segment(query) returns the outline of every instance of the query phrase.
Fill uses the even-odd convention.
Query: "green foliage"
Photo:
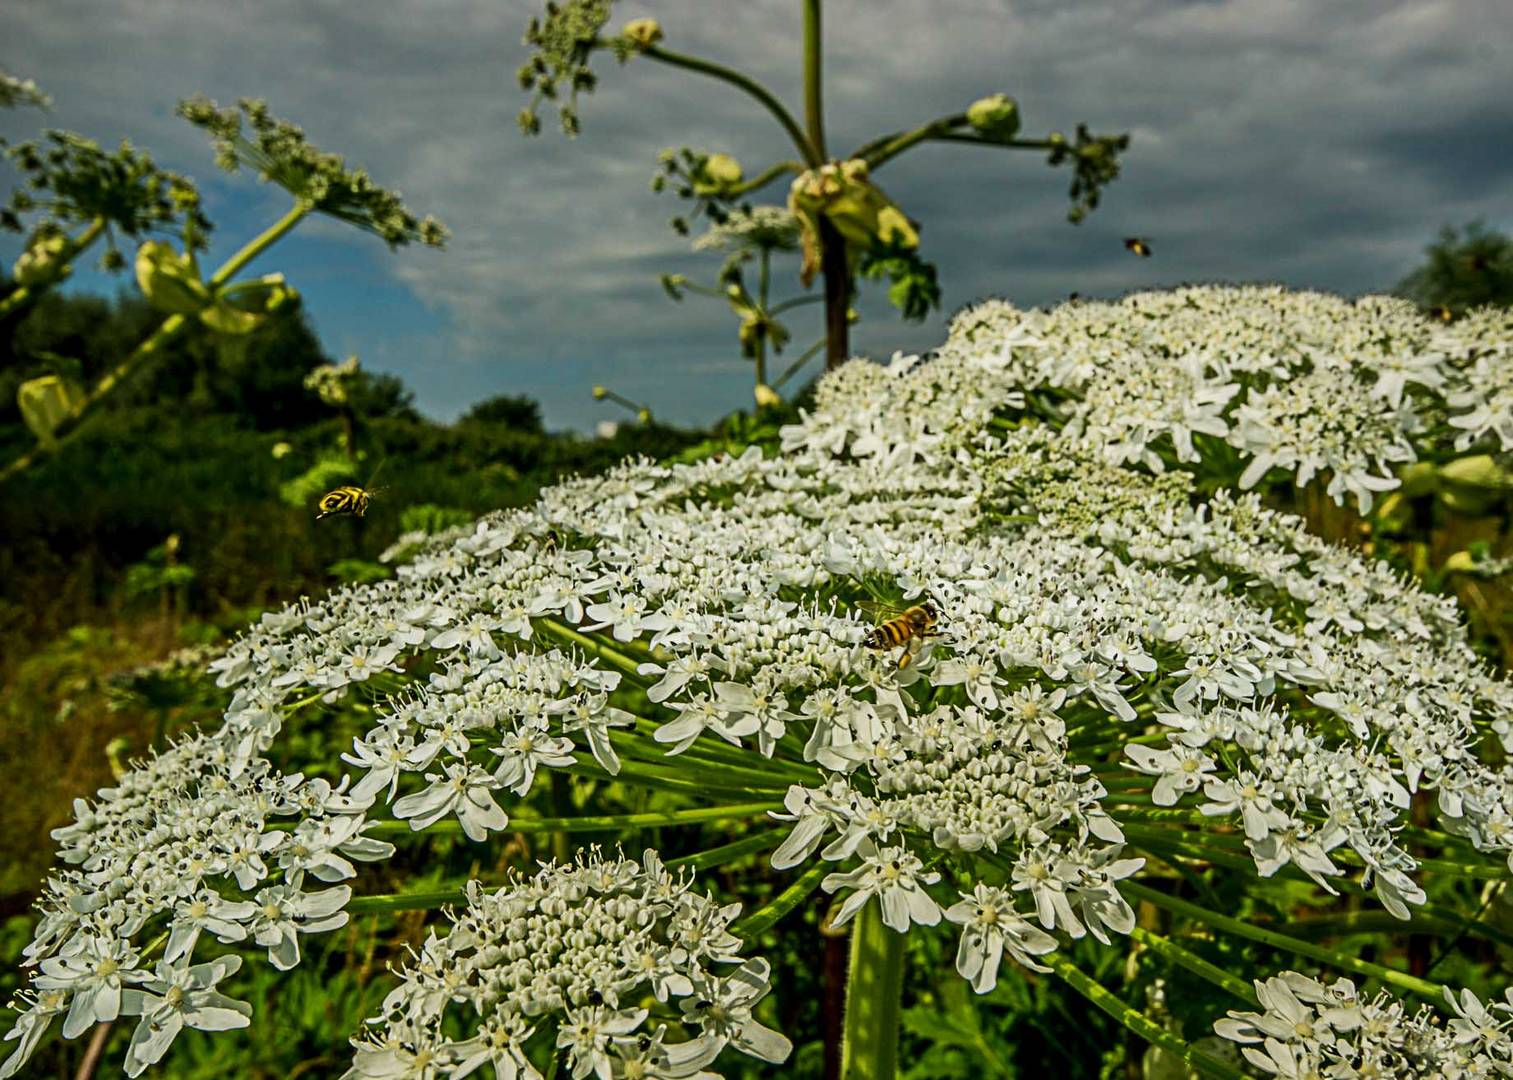
[[[393,570],[384,564],[362,559],[348,558],[336,561],[327,568],[328,573],[339,583],[356,585],[367,584],[393,577]]]
[[[400,532],[423,532],[429,534],[439,533],[449,528],[465,524],[477,516],[466,510],[444,507],[428,503],[406,506],[400,516]]]
[[[520,432],[535,434],[543,433],[544,429],[539,403],[527,396],[504,394],[488,398],[474,404],[460,418],[460,423],[495,424]]]
[[[923,321],[932,309],[939,308],[941,293],[935,265],[922,260],[913,248],[895,248],[882,249],[864,254],[859,263],[860,276],[869,279],[888,278],[891,282],[888,293],[889,302],[901,312],[904,319],[911,321]]]
[[[330,413],[302,383],[308,371],[328,360],[301,309],[287,307],[268,317],[253,335],[229,339],[196,325],[163,347],[156,364],[136,376],[100,408],[138,408],[155,401],[177,401],[176,415],[225,415],[235,424],[263,430],[301,426],[324,420]],[[82,383],[91,383],[123,361],[160,318],[143,298],[123,293],[112,301],[88,295],[68,295],[53,291],[38,298],[23,319],[0,327],[0,425],[18,423],[17,390],[25,379],[54,374]],[[403,387],[390,377],[377,376],[361,400],[367,415],[414,415]]]
[[[1513,239],[1477,220],[1460,229],[1446,225],[1435,242],[1427,246],[1425,262],[1397,285],[1394,292],[1426,308],[1445,308],[1454,314],[1483,305],[1503,307],[1513,305]]]

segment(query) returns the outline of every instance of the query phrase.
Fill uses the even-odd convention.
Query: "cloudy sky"
[[[589,396],[603,382],[674,422],[705,422],[750,402],[751,368],[738,358],[729,311],[712,300],[667,301],[656,280],[663,270],[712,277],[719,258],[695,255],[665,226],[675,200],[648,191],[658,149],[676,144],[734,153],[751,171],[790,151],[768,117],[732,88],[648,62],[596,58],[601,88],[583,103],[581,138],[518,135],[520,30],[539,5],[518,0],[51,0],[7,5],[0,17],[0,67],[38,80],[56,99],[50,116],[28,109],[0,115],[0,135],[23,138],[45,123],[113,142],[125,135],[203,183],[222,255],[284,210],[283,193],[216,173],[202,137],[173,116],[174,101],[200,90],[222,102],[255,95],[403,195],[416,212],[437,214],[455,230],[449,250],[388,252],[380,241],[330,221],[306,225],[254,266],[289,275],[331,352],[404,377],[425,413],[448,420],[478,398],[509,391],[540,398],[550,426],[585,428],[616,413]],[[941,267],[945,309],[923,326],[902,325],[873,291],[853,347],[876,357],[937,342],[947,313],[979,296],[1004,295],[1025,306],[1189,281],[1263,280],[1356,293],[1388,288],[1408,271],[1441,224],[1476,219],[1513,229],[1513,8],[1503,0],[1107,0],[832,1],[826,8],[827,122],[832,154],[1002,90],[1020,100],[1027,136],[1088,122],[1094,131],[1133,133],[1124,173],[1085,225],[1065,223],[1067,176],[1030,152],[930,143],[881,169],[875,178],[922,226],[922,250]],[[619,0],[611,27],[643,14],[660,19],[670,48],[720,60],[759,76],[798,112],[801,27],[796,0]],[[1155,257],[1136,260],[1120,244],[1130,233],[1150,237]],[[793,320],[796,343],[818,336],[818,315]],[[77,287],[112,290],[115,282],[84,274]],[[784,265],[779,280],[797,291],[796,265]]]

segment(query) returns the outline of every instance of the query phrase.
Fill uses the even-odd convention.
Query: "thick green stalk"
[[[1190,1065],[1204,1075],[1229,1080],[1242,1080],[1245,1074],[1234,1066],[1196,1049],[1140,1012],[1127,1005],[1115,994],[1085,974],[1072,962],[1057,953],[1041,958],[1061,978],[1090,1002],[1132,1032]]]
[[[18,287],[0,299],[0,322],[20,310],[57,281],[43,285]],[[64,263],[71,263],[103,233],[106,223],[103,217],[95,217],[79,235],[71,239]]]
[[[713,77],[743,90],[767,108],[787,133],[807,164],[816,164],[821,160],[792,116],[769,90],[751,78],[721,64],[675,52],[653,45],[640,50],[639,55],[670,65]]]
[[[249,241],[213,274],[208,283],[213,291],[217,286],[222,285],[242,269],[256,257],[289,232],[314,210],[313,204],[298,199],[287,213],[263,232]]]
[[[1148,900],[1158,906],[1194,919],[1214,929],[1234,934],[1280,950],[1315,959],[1340,969],[1376,978],[1384,982],[1438,1002],[1443,1000],[1443,986],[1278,932],[1264,929],[1199,906],[1133,881],[1123,881],[1120,889],[1126,894]]]
[[[841,1077],[845,1080],[893,1080],[896,1070],[904,959],[904,936],[883,924],[880,902],[869,902],[858,917],[852,935],[847,981]]]

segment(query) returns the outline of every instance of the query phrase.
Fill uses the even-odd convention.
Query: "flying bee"
[[[350,515],[362,518],[365,514],[371,497],[383,489],[374,489],[370,486],[385,462],[380,461],[364,486],[348,485],[339,487],[323,495],[318,503],[319,512],[316,517],[317,521],[329,516]]]
[[[1448,323],[1454,320],[1454,312],[1447,306],[1443,305],[1439,305],[1429,309],[1429,314],[1434,318],[1442,322]]]
[[[372,492],[357,486],[343,486],[335,489],[322,496],[318,504],[319,511],[316,520],[335,515],[351,515],[362,517],[367,509]]]
[[[917,644],[929,636],[940,619],[940,611],[932,601],[927,601],[903,610],[894,617],[878,625],[863,639],[862,644],[869,649],[878,650],[902,648],[896,667],[901,670],[909,666],[917,649]]]
[[[1151,257],[1152,253],[1151,249],[1148,243],[1145,239],[1137,237],[1128,237],[1124,239],[1123,243],[1127,250],[1136,255],[1145,258]]]

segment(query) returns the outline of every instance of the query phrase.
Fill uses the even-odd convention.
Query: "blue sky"
[[[707,422],[750,401],[751,368],[738,357],[730,313],[715,301],[668,302],[656,281],[663,270],[710,279],[719,257],[695,254],[665,226],[676,201],[648,191],[658,149],[679,144],[733,153],[752,171],[787,151],[770,120],[732,89],[643,61],[596,60],[601,88],[582,103],[583,136],[522,138],[515,128],[521,28],[538,5],[508,0],[261,0],[55,0],[8,7],[0,17],[0,67],[40,82],[56,99],[52,111],[0,113],[0,135],[25,138],[44,125],[74,129],[110,143],[126,135],[205,187],[220,255],[283,212],[283,193],[216,172],[203,139],[171,114],[176,100],[200,90],[221,101],[260,95],[278,112],[455,230],[450,249],[389,252],[380,241],[330,221],[304,226],[254,267],[286,272],[333,356],[357,352],[368,367],[404,377],[424,412],[444,420],[492,393],[526,393],[541,400],[550,427],[584,429],[617,414],[588,391],[604,382],[674,422]],[[1387,288],[1411,268],[1440,225],[1477,219],[1513,227],[1513,7],[1493,0],[1248,0],[1163,0],[906,3],[901,0],[832,0],[826,7],[827,118],[832,152],[954,110],[994,90],[1019,98],[1028,135],[1076,126],[1134,134],[1123,177],[1082,227],[1065,223],[1067,177],[1030,153],[933,144],[891,164],[875,178],[922,226],[922,251],[941,267],[944,309],[923,326],[902,325],[872,289],[853,347],[877,358],[938,342],[950,311],[989,294],[1032,305],[1195,280],[1270,281],[1356,293]],[[611,27],[645,14],[660,19],[670,48],[718,59],[758,75],[797,111],[800,26],[795,0],[619,0]],[[1156,256],[1137,260],[1119,242],[1132,233],[1150,237]],[[818,336],[817,314],[792,320],[796,344]],[[74,287],[113,290],[118,282],[83,273]],[[792,262],[777,273],[783,289],[799,289]]]

